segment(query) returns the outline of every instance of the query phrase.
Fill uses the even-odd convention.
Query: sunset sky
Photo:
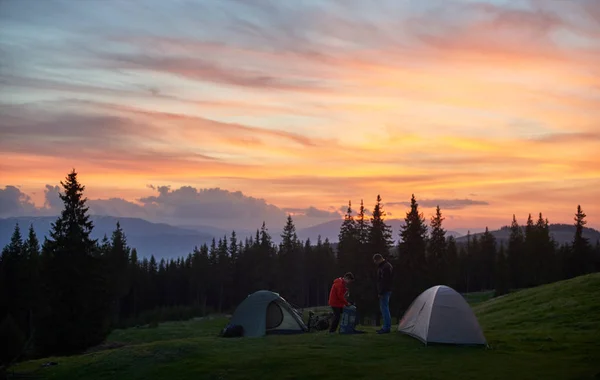
[[[284,224],[286,213],[293,212],[302,227],[336,218],[349,199],[372,208],[378,193],[392,218],[403,218],[412,193],[416,195],[427,218],[440,203],[448,228],[494,228],[510,223],[513,213],[524,223],[528,213],[542,212],[553,223],[571,223],[578,203],[582,205],[591,227],[600,228],[600,0],[467,1],[441,0],[338,1],[228,0],[167,1],[95,0],[0,0],[0,216],[49,213],[57,207],[56,186],[75,167],[96,213],[141,217],[184,225],[212,223],[233,228],[263,222]]]

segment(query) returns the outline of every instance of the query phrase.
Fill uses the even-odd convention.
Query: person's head
[[[354,275],[350,272],[347,272],[343,277],[343,279],[347,284],[353,282],[355,278],[354,279]]]
[[[373,262],[378,265],[384,261],[384,259],[382,255],[380,254],[375,254],[373,257]]]

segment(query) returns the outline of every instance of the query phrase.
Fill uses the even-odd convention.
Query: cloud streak
[[[418,204],[423,207],[428,208],[434,208],[438,206],[442,209],[455,210],[463,209],[468,207],[475,206],[487,206],[490,204],[488,202],[469,199],[421,199],[423,200],[418,200]],[[386,205],[391,206],[402,206],[409,207],[411,206],[411,202],[387,202]]]
[[[588,214],[600,214],[594,195],[587,189],[573,189],[569,197],[561,190],[566,182],[594,183],[598,180],[600,100],[600,8],[596,0],[552,1],[539,0],[411,2],[381,0],[367,4],[361,1],[223,1],[165,2],[150,0],[141,7],[132,3],[109,0],[76,5],[67,0],[31,0],[26,7],[22,2],[0,2],[0,156],[1,186],[19,184],[37,206],[46,202],[40,190],[76,165],[99,209],[142,215],[152,209],[176,210],[174,201],[187,185],[195,189],[240,189],[257,198],[308,219],[336,216],[328,207],[382,193],[384,200],[409,200],[412,193],[421,194],[423,207],[437,200],[442,208],[452,209],[456,221],[479,218],[475,206],[485,206],[487,218],[498,221],[502,214],[542,206],[569,223],[572,198],[591,205]],[[159,195],[143,187],[148,183],[169,183],[177,194]],[[531,188],[544,193],[543,198],[528,190],[507,205],[506,200],[513,190]],[[16,200],[13,189],[10,207],[20,212],[31,206]],[[387,202],[391,213],[403,212],[407,202]],[[470,192],[480,194],[489,204],[468,204]],[[136,201],[155,196],[160,205]],[[545,197],[553,201],[545,205],[540,202]]]

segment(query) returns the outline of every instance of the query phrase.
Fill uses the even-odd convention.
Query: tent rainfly
[[[462,295],[447,286],[440,285],[429,288],[418,296],[408,308],[398,326],[398,331],[418,339],[427,345],[435,343],[442,344],[469,345],[486,345],[486,340],[476,317],[471,308]]]
[[[301,317],[289,303],[278,294],[267,290],[261,290],[248,295],[245,300],[238,305],[230,321],[231,325],[239,325],[243,327],[245,337],[254,337],[263,336],[267,334],[294,334],[306,332],[308,330]]]

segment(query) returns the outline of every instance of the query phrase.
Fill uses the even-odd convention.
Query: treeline
[[[523,230],[513,218],[508,246],[498,245],[489,230],[480,236],[469,237],[467,243],[459,244],[451,237],[446,237],[441,209],[426,223],[414,195],[403,226],[395,244],[379,195],[369,218],[362,202],[356,216],[350,203],[341,228],[336,253],[328,240],[312,242],[298,240],[292,217],[288,217],[279,245],[275,245],[264,223],[254,236],[240,239],[234,233],[193,249],[187,257],[157,261],[154,257],[139,259],[135,248],[128,247],[126,235],[118,223],[112,235],[97,242],[89,237],[93,228],[83,194],[84,188],[77,180],[77,173],[73,170],[62,183],[64,209],[52,227],[49,237],[41,245],[31,227],[24,239],[17,224],[9,245],[4,248],[0,260],[0,358],[4,363],[17,359],[19,355],[71,354],[101,343],[112,328],[232,311],[241,300],[256,290],[269,289],[277,292],[297,307],[325,305],[333,278],[352,270],[357,280],[350,289],[350,296],[357,304],[361,318],[377,319],[379,313],[375,288],[375,267],[372,261],[373,254],[381,253],[391,261],[395,269],[391,308],[398,318],[412,300],[428,286],[446,284],[460,291],[496,290],[497,295],[519,288],[533,286],[599,270],[600,245],[592,246],[582,235],[586,217],[579,206],[575,219],[576,231],[572,244],[558,246],[549,235],[548,222],[540,214],[536,223],[530,216]]]

